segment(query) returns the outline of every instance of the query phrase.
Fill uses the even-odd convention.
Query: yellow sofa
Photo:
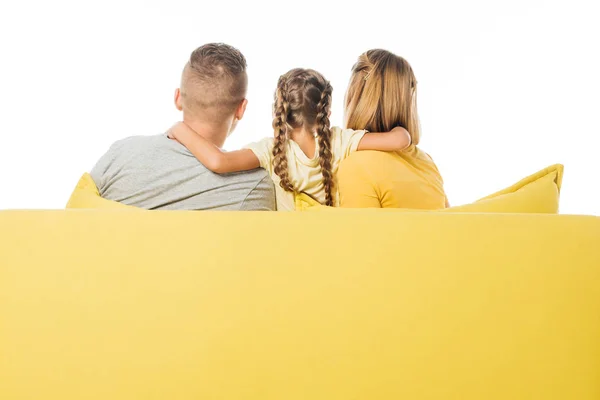
[[[124,209],[45,211],[0,211],[0,400],[262,399],[463,399],[557,399],[600,400],[600,221],[599,217],[531,214],[384,212],[376,210],[339,210],[327,213],[134,212]]]
[[[408,210],[332,210],[316,206],[309,197],[297,196],[298,210],[334,212],[276,213],[145,212],[102,199],[89,175],[84,175],[71,196],[67,211],[0,211],[0,399],[117,399],[419,399],[600,399],[600,218],[556,215],[563,169],[556,164],[477,202],[439,212],[412,212]]]

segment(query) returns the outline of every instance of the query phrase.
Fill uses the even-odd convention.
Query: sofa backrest
[[[379,213],[364,209],[324,213],[134,212],[123,210],[0,211],[0,399],[17,399],[263,399],[599,399],[600,392],[600,219],[595,217],[503,214]]]

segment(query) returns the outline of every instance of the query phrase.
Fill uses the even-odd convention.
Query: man
[[[214,174],[205,167],[182,144],[168,138],[166,134],[152,136],[135,136],[116,142],[92,169],[91,175],[102,197],[129,205],[152,210],[275,210],[275,195],[273,183],[265,170],[261,169],[240,173],[221,175]],[[214,43],[202,46],[193,52],[182,73],[181,86],[175,93],[175,104],[178,110],[183,111],[183,121],[198,134],[221,148],[228,135],[232,133],[246,109],[247,74],[245,57],[237,49],[225,44]]]

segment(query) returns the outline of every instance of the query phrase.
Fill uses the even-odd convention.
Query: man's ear
[[[238,106],[235,113],[235,117],[237,120],[241,120],[243,117],[245,113],[248,102],[248,100],[247,99],[243,99],[241,103]]]
[[[175,91],[174,98],[174,102],[177,109],[177,110],[182,111],[183,109],[181,99],[181,92],[179,88],[178,87]]]

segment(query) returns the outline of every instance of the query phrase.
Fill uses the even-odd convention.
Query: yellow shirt
[[[342,163],[338,172],[338,184],[341,207],[364,208],[400,208],[423,209],[440,209],[446,207],[446,197],[443,187],[443,180],[435,164],[429,155],[415,146],[410,146],[406,151],[390,153],[371,151],[358,151]]]
[[[318,155],[319,151],[318,140],[316,144],[315,157],[308,158],[295,141],[289,139],[287,148],[288,172],[292,186],[299,192],[306,193],[321,204],[325,204],[325,194],[322,175]],[[260,162],[260,166],[268,171],[275,184],[277,205],[278,211],[294,211],[294,193],[284,191],[279,184],[281,179],[273,171],[273,138],[266,138],[258,142],[251,144],[245,147],[252,150]],[[332,168],[334,178],[341,161],[347,157],[356,150],[360,141],[366,132],[365,130],[356,131],[349,129],[342,129],[338,127],[332,127],[332,153],[333,157]],[[336,201],[339,205],[339,195],[335,195]]]

